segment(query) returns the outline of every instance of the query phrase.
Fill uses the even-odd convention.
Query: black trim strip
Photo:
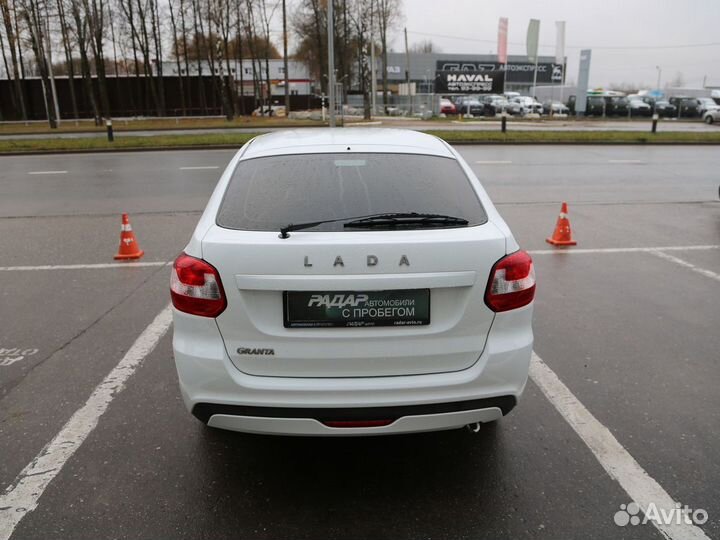
[[[276,418],[311,418],[323,422],[327,421],[396,419],[407,416],[438,414],[496,407],[501,409],[503,415],[507,415],[517,403],[515,396],[501,396],[499,397],[453,402],[403,406],[375,407],[323,408],[307,408],[263,407],[205,403],[198,403],[193,407],[192,414],[202,422],[207,423],[212,416],[216,414]]]

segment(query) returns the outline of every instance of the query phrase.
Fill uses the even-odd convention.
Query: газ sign
[[[473,71],[437,71],[435,81],[435,93],[462,94],[485,94],[502,93],[503,87],[504,72],[500,71],[472,72]]]
[[[440,60],[435,63],[437,72],[448,71],[458,71],[476,73],[486,73],[507,70],[507,83],[532,83],[534,78],[535,64],[527,62],[509,62],[506,66],[500,62],[488,61],[479,61],[451,60]],[[537,65],[537,83],[550,84],[563,84],[563,64],[542,62]]]

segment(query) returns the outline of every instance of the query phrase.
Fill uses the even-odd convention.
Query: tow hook
[[[475,433],[479,433],[481,428],[481,423],[479,422],[474,422],[476,423],[467,424],[466,427],[470,432]]]

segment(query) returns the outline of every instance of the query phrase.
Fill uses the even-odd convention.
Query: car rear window
[[[239,162],[230,181],[217,216],[217,225],[231,229],[261,231],[276,231],[289,224],[393,212],[431,213],[455,216],[468,220],[470,226],[486,223],[487,216],[467,176],[455,159],[427,155],[364,153],[318,153],[314,154],[297,154],[255,158]],[[327,223],[308,230],[343,231],[343,223]]]

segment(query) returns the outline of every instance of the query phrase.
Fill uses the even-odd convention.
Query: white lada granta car
[[[514,407],[526,384],[533,341],[531,325],[535,278],[531,257],[520,248],[471,169],[452,147],[435,137],[411,131],[385,129],[347,128],[279,132],[254,138],[237,153],[222,176],[184,252],[174,262],[170,287],[174,310],[174,352],[182,396],[191,413],[209,426],[244,432],[291,435],[373,435],[443,430],[496,421]]]

